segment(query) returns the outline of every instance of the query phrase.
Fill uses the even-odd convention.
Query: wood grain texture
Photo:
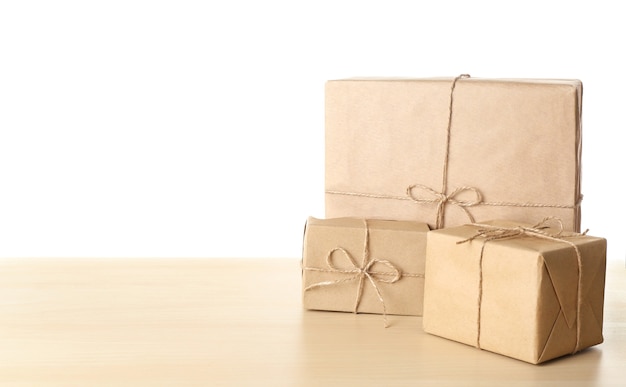
[[[591,386],[622,386],[626,361],[626,270],[621,262],[609,262],[605,308],[605,343],[577,354],[535,366],[426,334],[421,330],[421,317],[389,316],[391,327],[384,329],[381,315],[303,311],[301,303],[301,272],[297,259],[4,259],[0,263],[0,386],[384,386],[428,385],[433,386]]]

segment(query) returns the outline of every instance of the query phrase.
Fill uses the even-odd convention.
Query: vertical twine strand
[[[462,75],[455,77],[451,85],[449,102],[448,113],[448,120],[446,132],[446,146],[443,166],[442,179],[441,200],[438,204],[437,209],[437,228],[443,227],[445,205],[447,201],[446,192],[447,194],[448,170],[448,165],[450,149],[451,131],[453,115],[454,93],[458,80],[471,77],[469,74],[462,74]]]

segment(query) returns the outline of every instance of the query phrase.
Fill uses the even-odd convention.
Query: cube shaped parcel
[[[514,238],[492,239],[477,238],[468,241],[481,227],[474,224],[429,232],[427,239],[427,251],[423,325],[426,332],[446,338],[535,364],[575,352],[602,342],[603,309],[606,262],[606,239],[588,236],[565,237],[560,240],[523,235]],[[515,224],[494,221],[494,224],[516,228]]]

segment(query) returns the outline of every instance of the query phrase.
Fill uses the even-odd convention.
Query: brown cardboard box
[[[464,78],[458,80],[452,93],[453,78],[432,79],[350,79],[329,81],[326,85],[326,218],[347,216],[427,222],[434,229],[493,219],[507,219],[528,223],[549,215],[561,217],[567,230],[580,231],[580,180],[582,83],[577,80],[507,80]],[[438,205],[444,217],[438,225]],[[415,185],[407,194],[407,187]]]
[[[353,218],[321,219],[309,218],[305,230],[303,254],[303,304],[306,309],[353,312],[380,313],[403,315],[421,315],[423,306],[424,262],[425,259],[427,224],[405,221],[368,220]]]
[[[487,228],[494,236],[458,243],[475,235],[481,226],[465,225],[457,227],[433,231],[428,234],[423,327],[426,332],[446,338],[535,364],[578,351],[602,342],[603,307],[606,259],[606,239],[588,236],[565,237],[560,240],[526,235],[509,236]],[[516,223],[494,221],[491,225],[507,227],[509,231],[519,230]],[[539,228],[538,233],[556,233],[555,229]],[[576,248],[580,252],[581,266],[580,278]]]

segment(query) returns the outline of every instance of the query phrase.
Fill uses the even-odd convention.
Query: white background
[[[303,225],[307,215],[323,217],[323,89],[325,80],[355,76],[453,76],[464,72],[476,77],[577,78],[584,82],[583,227],[609,240],[609,258],[624,260],[626,219],[623,186],[626,148],[624,143],[626,23],[616,1],[307,1],[23,1],[0,2],[0,257],[57,256],[112,257],[299,257]]]

